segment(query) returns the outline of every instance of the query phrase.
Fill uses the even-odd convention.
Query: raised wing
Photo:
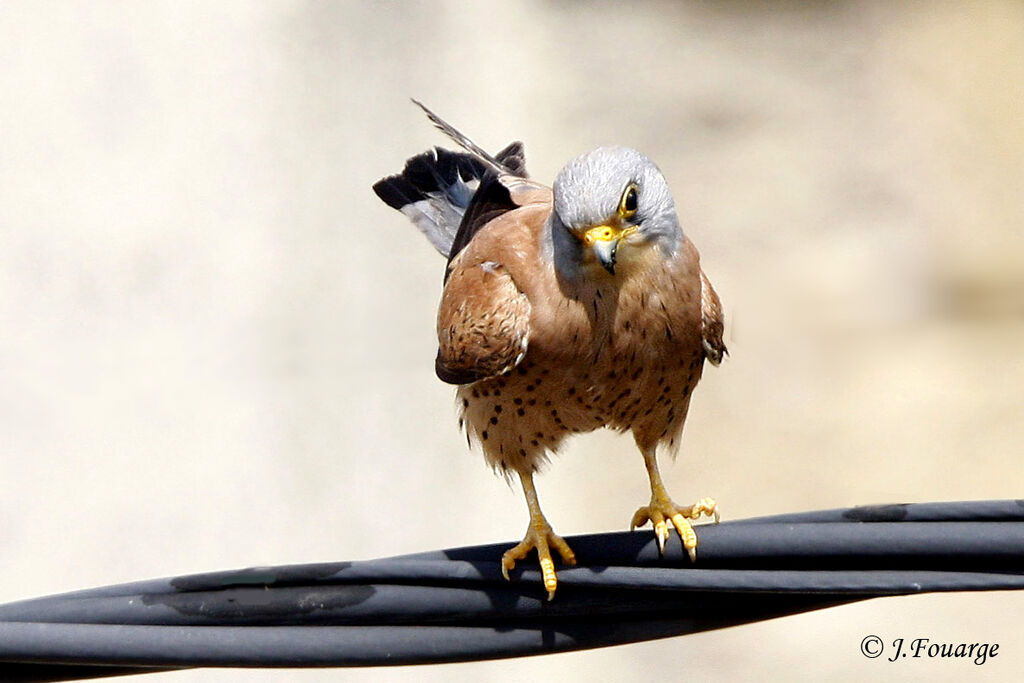
[[[531,305],[505,268],[496,262],[486,261],[478,264],[452,268],[444,289],[437,320],[439,348],[435,366],[436,373],[442,381],[453,384],[466,384],[509,371],[524,358],[528,346]]]

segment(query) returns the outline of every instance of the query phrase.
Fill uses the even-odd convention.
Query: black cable
[[[579,566],[560,570],[557,598],[548,603],[537,570],[526,560],[508,582],[501,577],[500,556],[511,544],[469,547],[370,561],[258,568],[138,582],[0,605],[0,670],[3,680],[61,680],[195,666],[370,666],[487,659],[606,646],[715,629],[882,596],[944,591],[1024,589],[1024,501],[981,502],[879,506],[775,516],[700,526],[698,563],[691,564],[674,537],[662,559],[649,530],[567,538],[576,553]]]

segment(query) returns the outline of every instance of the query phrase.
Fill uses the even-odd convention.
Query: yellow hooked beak
[[[618,247],[623,240],[638,229],[635,225],[630,225],[624,228],[620,228],[613,225],[602,224],[589,228],[584,232],[582,240],[585,245],[592,248],[596,257],[601,264],[609,273],[614,275]]]

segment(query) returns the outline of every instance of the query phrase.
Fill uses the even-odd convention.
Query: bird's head
[[[635,268],[670,255],[678,248],[682,234],[666,180],[652,161],[635,150],[624,147],[603,147],[574,158],[559,173],[553,185],[554,208],[550,223],[557,267],[565,274],[575,274],[593,278],[623,276]]]

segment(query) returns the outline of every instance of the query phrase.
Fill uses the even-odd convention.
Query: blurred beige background
[[[576,153],[609,141],[636,146],[656,159],[673,186],[683,221],[726,305],[731,359],[707,373],[694,401],[680,459],[664,473],[680,502],[714,494],[729,518],[868,503],[1021,497],[1024,396],[1024,3],[534,2],[497,5],[443,1],[378,5],[361,2],[4,3],[0,27],[0,602],[137,579],[257,565],[366,558],[519,538],[528,519],[519,493],[491,475],[455,429],[453,391],[433,377],[433,323],[443,261],[408,223],[373,197],[369,186],[419,151],[444,142],[407,99],[415,95],[492,150],[522,138],[534,177],[548,181]],[[1024,666],[1023,594],[896,598],[656,643],[514,661],[378,670],[181,672],[154,678],[165,681],[737,680],[1008,679]],[[599,433],[575,440],[538,484],[547,514],[562,534],[621,529],[648,495],[641,460],[628,438]],[[864,660],[857,646],[869,635],[1002,644],[990,663]]]

